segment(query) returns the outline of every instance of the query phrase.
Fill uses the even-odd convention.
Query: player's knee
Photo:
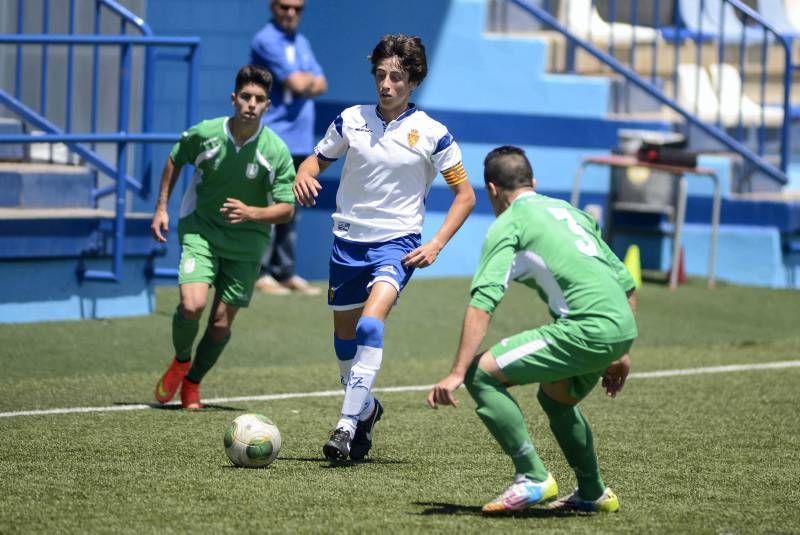
[[[571,381],[568,379],[546,383],[541,383],[537,396],[544,396],[545,398],[566,406],[575,406],[580,400],[574,397],[570,392]]]
[[[496,360],[489,350],[478,356],[473,360],[476,360],[479,368],[493,376],[498,377],[500,370]]]
[[[384,323],[376,318],[367,316],[359,318],[356,328],[356,339],[357,345],[366,346],[377,348],[382,348],[383,344]]]
[[[230,324],[226,322],[222,322],[218,323],[214,322],[209,324],[207,331],[212,340],[216,343],[222,342],[227,340],[231,335],[231,331]]]
[[[540,405],[550,420],[561,417],[566,414],[571,413],[575,410],[575,404],[578,401],[573,398],[557,396],[562,399],[556,399],[547,393],[546,384],[542,384],[539,389],[537,395],[537,399]],[[555,392],[550,392],[554,394]]]
[[[489,389],[494,390],[504,385],[491,374],[480,367],[477,361],[473,362],[465,374],[464,385],[473,398],[477,399],[481,391]]]
[[[192,300],[185,300],[180,303],[179,310],[182,317],[187,320],[199,320],[203,313],[205,307],[205,303],[195,302]]]

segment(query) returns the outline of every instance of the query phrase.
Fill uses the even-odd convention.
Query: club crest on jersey
[[[256,177],[258,173],[258,165],[255,163],[248,163],[246,169],[246,177],[250,179],[252,179]]]
[[[193,258],[188,258],[183,261],[183,272],[186,274],[190,274],[195,271],[196,265],[196,260]]]
[[[217,148],[221,145],[221,140],[217,137],[213,137],[203,141],[201,144],[205,152],[206,151],[212,151]],[[184,133],[187,134],[189,133]]]
[[[407,137],[408,142],[410,147],[414,147],[418,141],[420,136],[419,131],[415,129],[413,129],[408,132]]]

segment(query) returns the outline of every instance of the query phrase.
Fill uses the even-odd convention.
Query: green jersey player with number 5
[[[471,285],[471,300],[466,312],[458,351],[450,374],[432,387],[427,399],[429,406],[458,405],[453,393],[463,383],[477,404],[476,412],[514,464],[516,476],[509,488],[482,508],[484,513],[512,511],[548,501],[550,507],[611,512],[619,509],[619,501],[600,476],[591,430],[577,405],[601,379],[608,394],[613,397],[622,389],[630,367],[628,352],[638,333],[634,319],[635,283],[625,267],[602,240],[596,222],[585,213],[560,200],[537,194],[531,166],[522,149],[506,146],[491,151],[484,161],[484,178],[489,199],[497,218],[487,233],[479,264]],[[538,400],[549,420],[550,428],[577,478],[578,488],[571,494],[557,501],[558,486],[537,454],[520,409],[506,387],[539,383]],[[478,352],[493,314],[513,279],[536,291],[547,305],[555,322],[508,337],[484,352]]]

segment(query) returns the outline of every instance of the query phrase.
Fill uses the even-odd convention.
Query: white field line
[[[748,364],[719,366],[630,373],[629,379],[667,378],[673,377],[717,373],[724,373],[759,370],[769,370],[800,367],[800,360],[793,360],[759,364]],[[72,407],[4,412],[0,412],[0,418],[82,413],[131,411],[159,408],[158,404],[130,404],[126,405],[100,406],[96,407]],[[329,391],[306,392],[215,398],[202,400],[207,404],[218,404],[247,401],[268,401],[292,399],[343,396],[343,390],[327,390]],[[411,392],[428,390],[433,385],[414,385],[408,386],[374,388],[374,392]],[[167,405],[177,405],[176,401]]]

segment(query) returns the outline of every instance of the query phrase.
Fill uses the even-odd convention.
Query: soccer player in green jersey
[[[460,341],[451,372],[431,389],[426,400],[433,409],[441,405],[458,405],[453,392],[463,383],[477,404],[476,412],[512,462],[517,472],[513,483],[499,496],[482,507],[485,514],[510,511],[557,499],[558,487],[537,453],[518,405],[507,389],[511,386],[539,383],[538,400],[549,420],[551,430],[577,478],[578,488],[571,495],[551,503],[550,507],[612,512],[619,509],[619,500],[601,479],[589,424],[577,406],[601,378],[608,394],[613,397],[622,389],[630,367],[629,350],[638,333],[633,314],[636,287],[626,268],[601,239],[597,224],[590,216],[562,201],[537,194],[531,166],[522,149],[506,146],[491,151],[483,162],[486,191],[497,218],[487,233],[478,267],[471,285],[471,300],[465,314]],[[513,279],[536,291],[547,304],[555,322],[508,337],[484,352],[478,352],[495,310]]]
[[[171,400],[180,386],[182,407],[186,409],[201,409],[199,383],[214,364],[230,339],[232,323],[239,309],[248,306],[260,268],[260,261],[270,238],[270,224],[289,222],[294,212],[294,196],[292,190],[295,173],[291,156],[284,142],[267,127],[261,125],[261,117],[268,108],[272,78],[268,71],[249,64],[238,71],[231,101],[234,111],[232,116],[203,121],[187,130],[173,148],[163,170],[160,190],[151,226],[152,234],[157,241],[164,242],[169,223],[167,204],[182,167],[190,163],[195,169],[193,180],[182,201],[178,230],[182,250],[179,271],[180,303],[172,317],[172,337],[175,355],[169,367],[156,385],[155,397],[161,404]],[[197,346],[193,363],[192,350],[211,285],[216,288],[206,331]]]

